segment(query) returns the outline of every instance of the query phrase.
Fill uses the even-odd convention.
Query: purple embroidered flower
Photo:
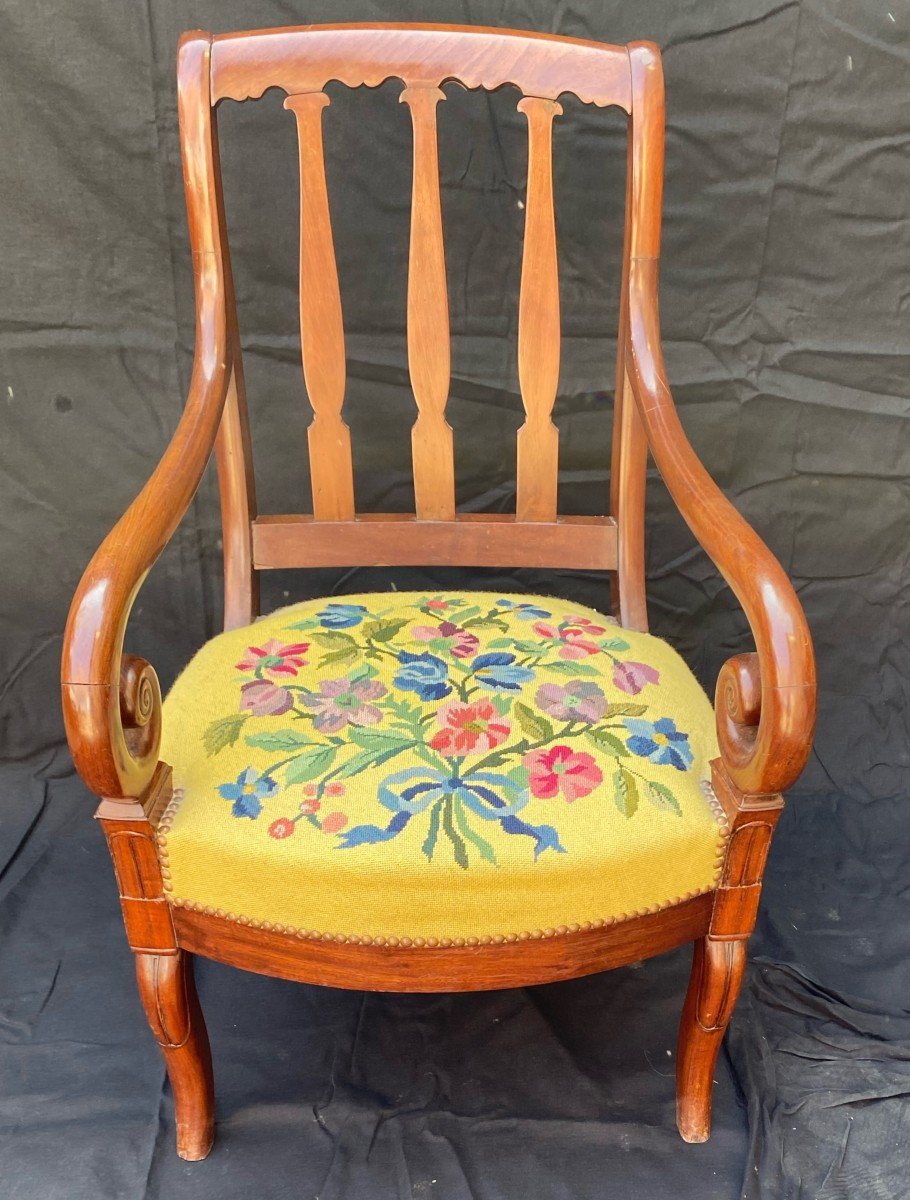
[[[285,688],[265,680],[253,680],[242,685],[240,707],[256,716],[277,716],[288,712],[293,706],[293,695]]]
[[[607,703],[605,695],[601,688],[592,682],[575,679],[563,686],[551,683],[542,685],[536,692],[535,700],[538,707],[548,715],[558,720],[596,722],[604,716],[607,708]]]
[[[315,710],[314,727],[322,732],[335,733],[347,725],[364,726],[377,724],[382,718],[381,710],[371,702],[384,696],[387,690],[384,684],[374,679],[361,679],[353,682],[348,676],[338,679],[321,681],[319,685],[320,691],[303,697],[302,702],[308,708]]]
[[[615,686],[622,691],[630,695],[637,695],[649,684],[655,684],[659,682],[660,675],[656,669],[647,664],[639,662],[615,662],[613,672],[613,681]]]
[[[453,622],[446,620],[437,626],[419,625],[412,627],[411,634],[416,641],[427,643],[433,651],[449,652],[454,658],[467,658],[473,656],[479,648],[480,642],[476,635],[460,627]]]

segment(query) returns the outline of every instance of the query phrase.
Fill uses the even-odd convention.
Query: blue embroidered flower
[[[401,651],[398,657],[401,665],[393,681],[393,685],[400,689],[415,692],[423,701],[438,700],[449,694],[452,689],[448,682],[448,666],[443,660],[427,652],[419,654]]]
[[[273,795],[279,785],[267,775],[260,775],[253,767],[249,767],[237,777],[236,782],[223,784],[218,787],[218,791],[222,798],[233,802],[231,812],[236,817],[247,817],[254,820],[261,812],[263,807],[261,801]]]
[[[469,866],[461,834],[489,861],[496,862],[491,846],[467,824],[467,812],[487,822],[497,822],[506,834],[528,836],[533,840],[535,860],[547,849],[565,853],[555,828],[549,825],[530,825],[517,815],[528,803],[529,791],[508,776],[488,771],[469,771],[462,774],[445,772],[426,767],[412,767],[394,772],[383,781],[378,790],[378,800],[394,814],[386,827],[370,824],[357,825],[342,834],[339,848],[348,849],[391,840],[404,830],[413,817],[433,809],[436,828],[424,843],[423,853],[432,859],[436,843],[440,807],[447,803],[454,804],[459,815],[455,819],[460,834],[451,826],[449,832],[454,841],[461,844],[461,853],[456,855],[456,861],[464,870]]]
[[[663,717],[652,723],[646,720],[631,718],[625,720],[626,727],[630,735],[627,741],[627,747],[633,754],[647,759],[659,765],[671,765],[682,772],[692,765],[694,758],[687,734],[677,730],[675,723],[670,717]]]
[[[514,610],[514,614],[519,620],[528,621],[548,618],[552,616],[550,612],[538,606],[528,603],[517,603],[504,597],[497,600],[497,604],[507,609]]]
[[[362,605],[337,603],[331,603],[318,613],[322,626],[331,629],[343,629],[353,627],[361,623],[367,613],[367,608]]]
[[[528,668],[515,665],[515,654],[502,652],[494,652],[481,655],[474,659],[472,673],[477,682],[487,690],[516,692],[520,691],[522,686],[534,678],[534,672]]]

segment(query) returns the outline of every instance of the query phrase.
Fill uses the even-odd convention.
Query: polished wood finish
[[[563,109],[555,101],[527,96],[517,104],[528,120],[529,140],[528,179],[518,325],[518,375],[526,419],[517,436],[517,518],[522,521],[553,522],[557,517],[558,433],[551,416],[557,393],[560,358],[560,317],[552,172],[552,121]]]
[[[401,992],[473,991],[528,986],[572,978],[637,961],[703,936],[709,928],[713,897],[709,892],[660,911],[586,931],[557,933],[553,936],[462,947],[404,948],[300,938],[177,907],[172,910],[180,944],[194,952],[234,965],[295,981],[358,989],[368,977],[370,990]]]
[[[314,517],[322,521],[352,520],[354,513],[354,490],[349,429],[340,416],[345,396],[346,372],[344,337],[340,296],[325,177],[322,134],[322,109],[331,102],[323,92],[288,96],[284,107],[293,111],[297,121],[300,177],[300,267],[299,306],[303,371],[314,419],[308,430],[309,455]]]
[[[647,42],[621,47],[498,30],[435,26],[330,26],[224,35],[186,34],[178,59],[180,126],[196,292],[196,353],[186,410],[156,472],[91,561],[74,599],[64,642],[61,686],[68,739],[81,777],[103,798],[98,814],[114,858],[128,940],[136,955],[140,992],[174,1084],[180,1153],[200,1158],[212,1142],[211,1062],[191,975],[192,952],[281,977],[355,988],[442,990],[512,986],[583,975],[695,940],[693,970],[679,1034],[677,1122],[688,1141],[708,1136],[713,1065],[741,983],[767,852],[784,789],[799,775],[809,753],[815,717],[815,667],[808,629],[796,595],[773,556],[713,483],[685,437],[669,391],[661,352],[657,292],[663,152],[664,99],[659,51]],[[712,766],[714,787],[731,828],[717,886],[711,894],[600,929],[476,947],[393,947],[301,939],[172,905],[155,849],[156,827],[169,793],[168,767],[158,762],[162,699],[153,668],[122,650],[130,609],[144,578],[188,507],[214,448],[217,455],[224,528],[226,625],[244,625],[258,612],[258,571],[279,567],[390,564],[564,567],[615,570],[614,604],[624,626],[647,628],[644,586],[644,483],[649,452],[687,523],[739,598],[752,629],[756,651],[731,658],[719,674],[715,707],[721,756]],[[517,514],[455,514],[445,402],[449,384],[448,325],[436,141],[436,114],[441,85],[452,78],[471,88],[517,84],[529,130],[529,185],[520,305],[519,365],[526,420],[519,437]],[[414,129],[414,174],[408,316],[409,363],[419,411],[414,438],[417,514],[355,514],[349,443],[343,419],[344,342],[322,153],[323,89],[329,80],[374,87],[388,77],[401,78]],[[301,338],[306,386],[315,415],[310,429],[314,515],[258,515],[213,110],[218,100],[256,97],[272,86],[284,89],[297,122],[301,173]],[[559,311],[551,168],[552,126],[561,93],[630,112],[626,225],[621,288],[610,517],[556,516],[557,443],[552,418],[559,368]]]
[[[508,514],[461,514],[453,521],[421,521],[408,514],[360,514],[356,521],[329,526],[306,516],[280,515],[259,518],[253,525],[254,562],[261,570],[281,567],[369,565],[442,565],[546,567],[609,570],[616,564],[616,529],[612,518],[563,517],[551,523],[521,523]]]
[[[407,325],[408,360],[411,383],[419,414],[412,431],[413,476],[416,516],[423,521],[452,521],[455,516],[454,454],[452,430],[445,418],[450,382],[450,338],[437,148],[436,107],[446,97],[438,87],[408,86],[399,97],[410,108],[413,130],[413,175],[408,284]]]
[[[191,955],[179,946],[171,907],[165,895],[163,874],[156,847],[156,827],[171,797],[170,768],[159,764],[142,804],[103,801],[96,814],[105,833],[114,866],[128,940],[135,955],[140,996],[149,1024],[163,1054],[174,1094],[178,1155],[190,1161],[206,1157],[214,1138],[214,1085],[208,1038],[195,987]]]
[[[392,24],[339,25],[263,30],[214,36],[212,50],[212,102],[227,98],[241,100],[259,98],[268,87],[278,87],[291,94],[322,90],[331,79],[351,87],[375,87],[391,77],[401,79],[407,87],[436,87],[453,78],[468,88],[494,89],[511,82],[527,95],[556,100],[567,91],[582,101],[603,107],[615,105],[630,111],[631,94],[626,47],[538,33],[471,26]]]

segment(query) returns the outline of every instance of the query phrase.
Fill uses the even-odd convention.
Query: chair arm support
[[[88,786],[103,798],[137,799],[150,783],[157,763],[161,729],[161,692],[154,669],[143,660],[123,654],[124,635],[131,607],[142,583],[188,509],[214,447],[229,381],[228,355],[221,267],[213,254],[197,259],[197,351],[186,409],[173,438],[148,483],[93,556],[74,597],[66,627],[62,663],[63,710],[68,739],[78,771]]]
[[[810,751],[816,711],[816,681],[813,649],[806,619],[790,581],[770,551],[717,487],[693,451],[679,420],[666,377],[661,345],[658,306],[658,259],[632,258],[630,265],[626,364],[629,380],[655,462],[686,523],[739,599],[750,625],[758,653],[735,655],[724,664],[717,682],[715,711],[722,762],[732,782],[746,795],[775,794],[790,786],[802,771]]]

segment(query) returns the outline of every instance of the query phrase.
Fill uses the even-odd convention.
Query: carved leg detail
[[[740,991],[746,960],[746,940],[716,940],[709,936],[696,941],[689,985],[679,1031],[676,1074],[677,1082],[677,1122],[680,1134],[688,1142],[705,1142],[710,1134],[714,1068],[721,1043]]]
[[[191,955],[179,950],[173,955],[136,954],[136,965],[140,994],[149,1023],[164,1057],[174,1096],[177,1131],[177,1150],[180,1157],[192,1161],[204,1159],[211,1149],[214,1136],[214,1094],[211,1056],[207,1034],[196,990]]]

